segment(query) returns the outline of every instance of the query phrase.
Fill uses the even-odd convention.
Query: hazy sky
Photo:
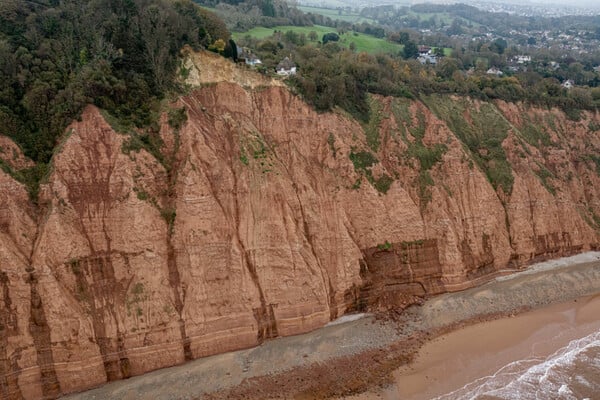
[[[545,0],[526,0],[521,3],[523,4],[528,2],[538,4],[542,4],[551,5],[555,4],[567,6],[584,6],[597,8],[600,7],[600,0],[549,0],[551,1]],[[513,0],[508,2],[514,2]],[[499,3],[503,2],[500,0]]]

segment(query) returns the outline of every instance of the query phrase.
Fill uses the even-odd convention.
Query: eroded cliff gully
[[[259,344],[268,338],[310,331],[349,311],[407,306],[421,296],[462,289],[541,258],[557,257],[597,247],[600,209],[599,137],[592,129],[600,124],[598,115],[585,114],[579,123],[568,120],[561,111],[536,109],[519,104],[483,103],[467,99],[431,97],[422,102],[372,97],[373,119],[363,126],[341,112],[318,114],[283,87],[245,89],[238,84],[224,82],[198,88],[172,106],[186,108],[188,120],[178,129],[171,128],[164,116],[160,130],[164,143],[161,161],[143,149],[136,151],[125,145],[130,136],[116,133],[96,108],[87,107],[80,122],[72,123],[53,159],[51,172],[34,207],[24,186],[0,170],[0,397],[4,399],[49,398],[197,358]],[[28,163],[4,137],[1,157],[8,163],[24,166]],[[502,139],[486,147],[482,143],[491,128]]]

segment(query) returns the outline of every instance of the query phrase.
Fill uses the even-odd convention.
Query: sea
[[[434,398],[438,400],[577,400],[600,400],[600,330],[581,338],[573,340],[546,358],[530,358],[509,363],[491,375],[480,378],[450,393]]]

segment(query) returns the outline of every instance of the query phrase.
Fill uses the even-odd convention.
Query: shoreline
[[[331,324],[307,334],[274,339],[254,348],[199,359],[182,365],[155,371],[123,381],[113,382],[85,392],[70,395],[63,398],[81,400],[105,398],[134,399],[247,399],[290,398],[303,399],[351,396],[393,382],[393,372],[413,360],[422,346],[433,339],[467,326],[473,326],[484,321],[496,320],[551,305],[600,294],[600,253],[585,253],[577,256],[536,264],[521,272],[496,278],[477,287],[432,297],[420,306],[412,306],[393,318],[380,318],[370,315],[351,321]]]
[[[572,341],[600,331],[600,294],[535,309],[515,316],[469,325],[439,336],[427,342],[419,349],[413,362],[400,368],[393,372],[393,382],[385,387],[372,388],[361,394],[343,398],[347,400],[401,399],[408,400],[425,400],[451,394],[450,398],[462,394],[495,376],[499,371],[508,366],[513,372],[518,371],[516,364],[535,364],[541,362]]]

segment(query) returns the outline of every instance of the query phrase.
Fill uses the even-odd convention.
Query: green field
[[[376,23],[372,19],[363,17],[356,13],[350,12],[346,10],[341,9],[338,11],[337,9],[302,6],[297,6],[297,8],[306,13],[311,13],[328,17],[335,20],[339,20],[346,21],[352,23],[360,23],[364,22],[371,23]]]
[[[436,18],[439,22],[443,22],[448,25],[452,23],[455,17],[448,13],[422,13],[411,11],[409,11],[405,18],[415,17],[422,21],[431,19],[432,18]]]
[[[308,6],[317,8],[318,7],[326,7],[331,9],[347,7],[348,5],[342,0],[326,0],[322,1],[318,1],[320,2],[317,4],[310,4],[304,3]]]
[[[416,12],[410,9],[407,14],[399,18],[405,20],[415,18],[422,22],[434,18],[437,22],[439,28],[439,24],[443,23],[447,26],[451,25],[455,19],[463,20],[464,23],[469,27],[473,28],[477,28],[481,26],[478,22],[472,21],[467,18],[461,18],[454,15],[450,13],[445,12],[441,13],[430,13]]]
[[[321,0],[317,1],[309,0],[303,0],[303,4],[307,6],[316,7],[324,7],[332,9],[348,7],[348,2],[343,0]],[[410,0],[396,0],[395,3],[396,6],[409,6],[414,2]],[[419,2],[424,2],[423,0]]]
[[[387,40],[360,33],[348,32],[341,35],[339,43],[345,47],[349,47],[350,43],[354,42],[356,46],[356,50],[360,52],[375,53],[387,53],[398,54],[403,48],[403,46],[395,43],[389,42]],[[287,26],[278,26],[273,28],[257,27],[245,32],[235,32],[232,34],[234,41],[249,35],[258,39],[263,39],[272,35],[275,30],[285,32],[289,30],[299,33],[303,33],[308,36],[309,32],[314,31],[318,34],[320,40],[325,33],[337,31],[333,28],[315,25],[309,27]]]
[[[315,31],[318,35],[320,40],[322,36],[326,33],[331,32],[335,32],[335,28],[333,28],[315,25],[316,26],[305,27],[307,26],[277,26],[272,28],[262,27],[256,27],[248,31],[244,32],[233,32],[232,36],[234,40],[237,40],[244,37],[248,35],[258,39],[263,39],[273,35],[274,31],[283,31],[281,32],[292,31],[298,33],[303,33],[307,35],[311,31]]]

